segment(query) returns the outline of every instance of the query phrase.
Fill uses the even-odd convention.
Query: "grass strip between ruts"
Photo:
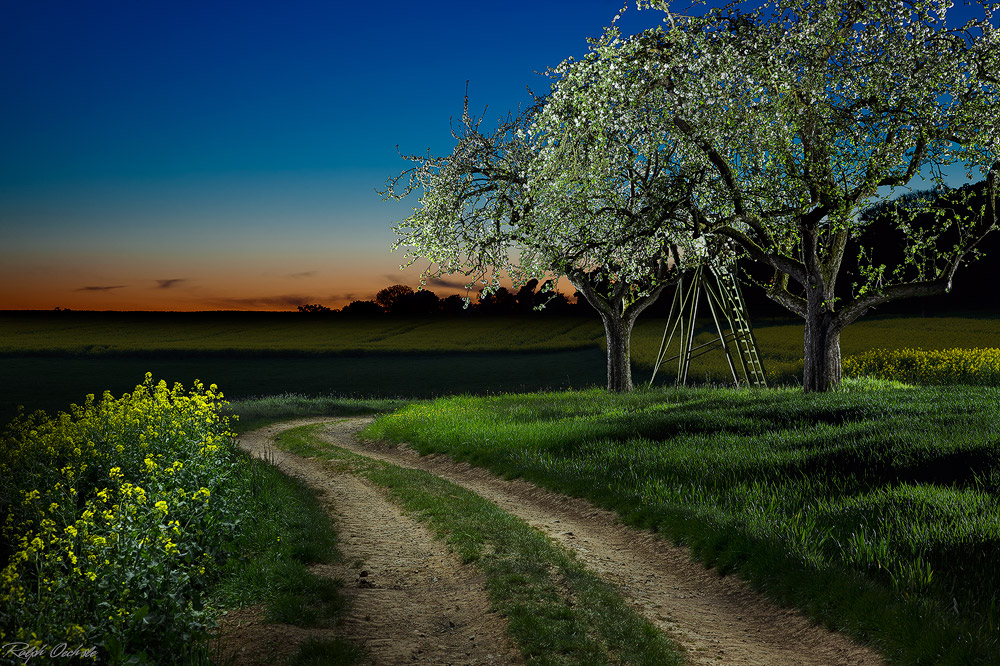
[[[614,663],[666,665],[683,663],[678,649],[650,623],[626,605],[614,588],[586,569],[572,556],[537,530],[474,493],[424,471],[405,468],[361,456],[322,441],[315,432],[322,424],[289,429],[278,436],[277,446],[290,452],[323,458],[386,489],[390,500],[424,523],[467,563],[474,563],[485,575],[487,592],[495,609],[508,619],[508,631],[529,664],[605,664]]]

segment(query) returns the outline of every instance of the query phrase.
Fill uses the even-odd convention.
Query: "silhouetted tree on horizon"
[[[477,310],[485,314],[502,315],[509,315],[514,313],[517,308],[517,303],[515,295],[510,292],[506,287],[500,287],[491,293],[486,294],[480,293],[477,306]]]
[[[515,297],[516,305],[516,309],[518,313],[524,313],[531,312],[537,304],[537,298],[535,290],[539,283],[539,280],[533,278],[519,289]]]
[[[352,302],[340,310],[341,314],[346,316],[363,317],[367,317],[382,316],[385,312],[382,306],[371,300],[358,300]]]
[[[334,312],[331,308],[318,304],[307,304],[298,306],[297,311],[308,314],[329,314]]]
[[[545,283],[539,287],[538,280],[531,280],[513,293],[509,289],[501,287],[493,293],[468,302],[463,296],[454,293],[442,299],[433,291],[422,289],[416,291],[405,285],[392,285],[378,291],[374,300],[356,300],[336,311],[320,304],[310,304],[298,306],[298,311],[311,314],[327,313],[348,316],[373,316],[384,314],[395,316],[416,316],[425,317],[438,315],[491,316],[527,315],[532,316],[592,316],[593,312],[577,294],[578,303],[571,303],[565,294],[549,289],[550,283]],[[544,308],[535,310],[541,304]]]
[[[440,309],[441,300],[434,292],[421,289],[421,290],[405,295],[396,301],[391,314],[395,314],[417,316],[424,316],[436,314]]]
[[[456,294],[453,294],[441,300],[440,310],[443,314],[452,315],[456,315],[460,314],[464,315],[471,314],[475,309],[471,307],[468,307],[464,298]]]
[[[397,308],[400,301],[405,298],[413,294],[414,290],[410,286],[399,284],[394,284],[379,291],[376,295],[374,301],[388,313],[392,313]]]

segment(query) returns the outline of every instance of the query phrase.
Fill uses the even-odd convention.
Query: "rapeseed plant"
[[[848,376],[866,376],[923,385],[954,385],[959,384],[993,386],[1000,385],[1000,348],[988,348],[928,350],[906,348],[902,349],[874,349],[858,355],[848,357],[843,364],[844,374]]]
[[[84,404],[50,418],[41,413],[16,418],[0,438],[0,476],[7,481],[0,495],[0,643],[21,642],[47,645],[88,643],[101,649],[100,657],[116,664],[139,653],[156,654],[159,663],[182,662],[194,642],[205,635],[212,621],[200,598],[226,556],[225,546],[239,528],[240,504],[226,492],[235,469],[228,421],[218,413],[226,403],[214,384],[206,389],[199,381],[187,393],[179,383],[171,387],[147,373],[144,382],[118,400],[106,392],[99,402],[90,394]]]

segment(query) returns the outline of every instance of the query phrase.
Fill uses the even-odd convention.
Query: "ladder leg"
[[[660,347],[653,369],[652,375],[648,385],[652,387],[654,380],[666,354],[673,337],[675,331],[679,322],[680,312],[683,308],[683,279],[679,278],[672,300]],[[673,321],[675,308],[680,302],[680,307],[678,310],[678,321],[674,323],[673,329],[670,324]]]
[[[708,298],[709,307],[721,344],[735,384],[739,385],[739,380],[728,345],[713,304],[713,298],[718,301],[718,296],[713,293],[707,280],[705,286]],[[730,331],[732,329],[732,322],[728,322]],[[721,309],[721,301],[719,301],[720,309]]]
[[[681,383],[685,385],[688,377],[692,355],[692,351],[696,327],[696,316],[700,293],[700,288],[694,292],[691,313],[691,318],[688,325],[688,337],[686,343],[686,350],[684,356],[684,364],[683,375]]]

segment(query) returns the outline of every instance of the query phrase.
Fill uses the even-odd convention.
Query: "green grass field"
[[[820,622],[870,644],[895,664],[1000,664],[1000,573],[995,564],[1000,551],[1000,388],[941,387],[901,388],[849,380],[842,391],[805,395],[798,390],[660,389],[615,395],[602,390],[486,397],[455,397],[410,406],[380,419],[364,433],[371,438],[410,442],[422,453],[444,453],[503,475],[526,478],[559,492],[583,497],[617,512],[627,521],[688,545],[699,558],[723,572],[735,570],[782,603],[799,607]]]

